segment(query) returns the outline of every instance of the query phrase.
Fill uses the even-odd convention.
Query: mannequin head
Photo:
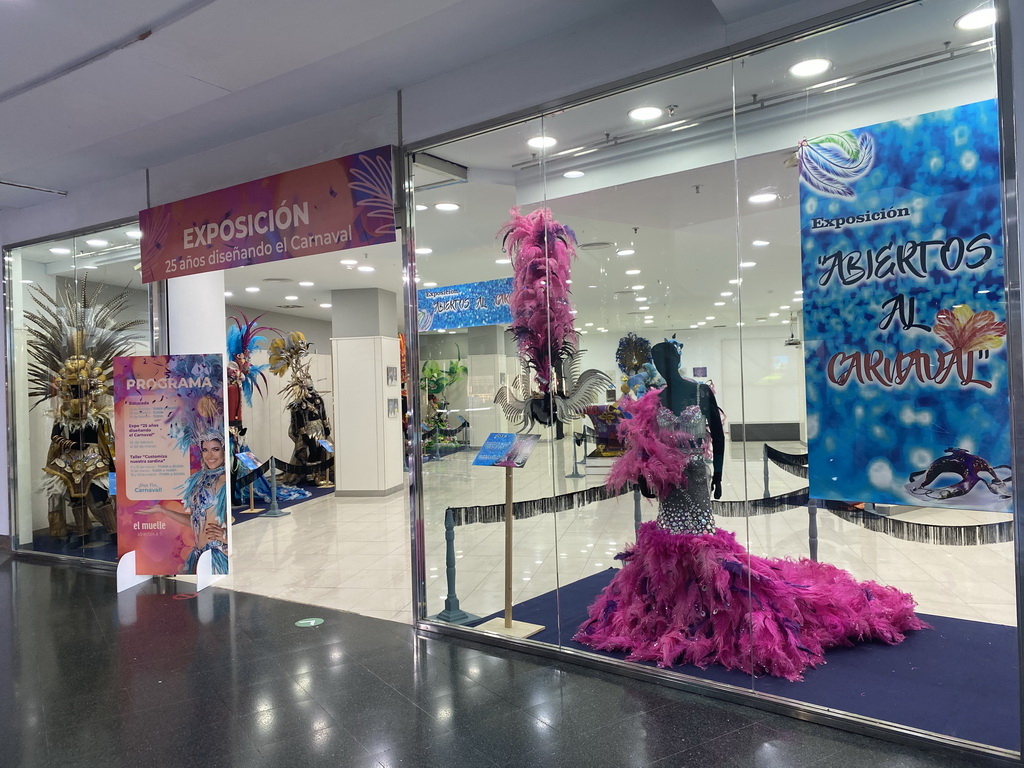
[[[651,350],[652,358],[655,368],[667,382],[672,377],[678,376],[679,367],[681,360],[680,350],[681,345],[673,341],[665,341],[654,345]]]

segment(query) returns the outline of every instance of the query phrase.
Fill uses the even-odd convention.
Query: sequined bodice
[[[662,405],[657,415],[658,426],[663,440],[674,439],[688,457],[685,469],[686,486],[677,488],[660,500],[657,525],[673,533],[698,534],[713,534],[716,529],[712,512],[705,457],[706,448],[708,444],[706,418],[698,403],[683,409],[679,415]]]
[[[687,453],[698,453],[703,455],[707,429],[705,417],[699,405],[695,404],[685,408],[678,415],[663,405],[658,411],[657,420],[659,428],[663,433],[672,432],[681,449]]]
[[[218,506],[226,502],[226,495],[225,486],[222,482],[224,478],[224,468],[220,467],[216,469],[206,469],[200,470],[200,475],[190,490],[189,496],[185,501],[190,512],[190,519],[197,542],[206,525],[208,517],[218,518]],[[225,543],[215,540],[208,543],[211,548],[227,548]]]

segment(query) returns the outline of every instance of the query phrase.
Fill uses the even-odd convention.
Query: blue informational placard
[[[513,277],[495,280],[425,289],[417,291],[419,332],[492,325],[507,325],[513,322],[508,304],[513,288]]]
[[[539,439],[539,434],[529,434],[519,435],[508,433],[491,433],[473,461],[474,466],[496,466],[518,468],[524,467]]]
[[[809,479],[812,498],[1005,511],[1011,510],[1009,398],[1007,368],[998,116],[995,102],[991,100],[806,140],[799,148]]]
[[[258,468],[261,463],[255,455],[250,451],[237,453],[236,452],[235,457],[247,470],[252,471]]]

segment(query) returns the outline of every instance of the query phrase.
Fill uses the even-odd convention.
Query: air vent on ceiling
[[[294,281],[290,278],[278,277],[272,277],[268,278],[264,278],[261,282],[272,283],[289,283]]]
[[[303,308],[303,305],[288,304],[290,305],[277,305],[277,308],[284,309],[292,309]]]
[[[606,241],[594,241],[580,244],[577,247],[578,250],[599,250],[613,247],[613,243]]]

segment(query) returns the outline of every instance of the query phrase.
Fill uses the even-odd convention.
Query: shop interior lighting
[[[732,297],[734,292],[728,291],[724,292],[720,292],[720,296],[725,297]]]
[[[569,179],[574,179],[583,177],[586,174],[582,171],[576,170],[572,170],[564,173],[563,176]]]
[[[592,149],[587,149],[575,153],[574,156],[577,157],[589,154],[597,151],[597,148],[590,148]]]
[[[29,279],[23,279],[19,281],[21,284],[25,284],[28,285],[33,284],[33,281]]]
[[[530,138],[527,142],[528,146],[535,149],[542,149],[549,148],[555,145],[557,141],[555,138],[547,136],[538,136]]]
[[[99,266],[95,265],[81,265],[80,267],[81,269],[85,269],[94,270],[99,269]]]
[[[354,259],[343,259],[339,261],[341,265],[350,266],[354,266],[358,264],[358,260]]]
[[[495,260],[495,263],[500,265],[509,264],[511,263],[511,259],[507,258],[500,258]]]
[[[804,291],[801,289],[797,290],[795,290],[794,293],[796,295],[803,295]]]
[[[575,147],[560,151],[554,155],[557,157],[571,154],[585,150],[584,145]],[[594,151],[593,149],[588,151]]]
[[[416,255],[428,255],[433,253],[433,249],[428,247],[421,247],[415,249]]]
[[[87,245],[94,247],[102,247],[110,245],[109,241],[101,239],[89,239],[85,241]]]
[[[807,87],[806,90],[812,90],[838,84],[844,82],[849,79],[846,77],[840,77],[820,82]]]
[[[719,302],[714,302],[714,306],[725,306],[726,302],[722,301],[717,301]]]
[[[764,247],[769,245],[771,241],[763,240],[752,240],[752,246],[757,247]]]
[[[691,329],[695,329],[699,327],[695,324],[692,324],[689,326]]]
[[[660,117],[665,113],[663,108],[652,106],[641,106],[628,111],[628,115],[631,119],[639,121],[648,121],[656,119]]]
[[[124,234],[128,237],[135,239],[141,239],[143,235],[142,230],[127,230]]]
[[[788,310],[790,309],[790,305],[781,305],[780,308],[782,310]]]
[[[588,322],[583,325],[586,327],[593,327],[594,325],[594,323],[592,322]]]
[[[716,319],[716,317],[714,316],[707,316],[706,315],[705,320],[710,321],[712,321]]]
[[[650,309],[650,306],[646,305],[638,307],[639,312],[640,311],[646,311]]]
[[[672,128],[674,130],[677,126],[681,126],[686,122],[685,118],[684,120],[679,120],[659,125],[651,127],[649,130],[654,131],[658,131]]]
[[[332,303],[323,303],[319,304],[320,308],[328,309],[332,307]]]
[[[756,266],[756,262],[752,261],[740,262],[739,267],[742,268],[752,268]]]
[[[803,297],[796,297],[792,300],[796,303],[800,303],[804,301]]]
[[[702,326],[706,325],[706,321],[698,321],[697,326]]]
[[[635,297],[635,301],[639,303],[642,303],[647,301],[647,297]]]
[[[624,248],[616,250],[616,255],[622,257],[630,256],[635,254],[635,249],[631,248]]]
[[[424,211],[428,210],[428,206],[423,204],[416,204],[415,206],[415,210],[418,211]]]
[[[591,288],[595,288],[598,286],[594,285],[589,285],[586,287]]]
[[[849,82],[834,86],[823,91],[823,93],[829,93],[833,92],[857,85],[857,82]]]
[[[435,209],[442,212],[452,212],[456,211],[460,209],[460,205],[456,203],[450,202],[440,202],[435,204]]]
[[[644,324],[653,324],[653,319],[645,319],[644,322]]]
[[[701,124],[698,122],[693,122],[691,123],[672,128],[670,132],[675,132],[691,128]]]
[[[637,291],[643,290],[645,287],[645,285],[634,285],[632,286],[631,286],[630,290]]]
[[[234,296],[233,292],[229,291],[225,291],[224,294],[224,296],[229,298]]]
[[[603,333],[607,333],[609,329],[605,328],[599,328],[598,330]]]
[[[308,281],[302,281],[297,284],[301,287],[312,287],[315,285],[314,282]]]
[[[742,279],[732,279],[727,282],[731,285],[739,285],[742,283]]]
[[[287,301],[294,301],[298,300],[299,297],[296,295],[288,295],[283,298]]]
[[[976,9],[958,18],[955,23],[956,28],[967,31],[993,26],[996,20],[996,13],[994,7],[989,6]]]
[[[831,68],[832,64],[830,60],[823,58],[812,58],[798,62],[790,67],[788,72],[796,77],[812,77],[823,73],[827,71]]]
[[[748,197],[748,201],[755,204],[762,204],[775,201],[778,197],[777,193],[767,192],[763,192],[752,195]]]
[[[778,317],[780,313],[778,312],[770,312],[769,315],[769,317]]]
[[[572,280],[570,279],[566,279],[566,284],[572,284]]]
[[[646,320],[653,320],[654,318],[653,316],[649,315],[645,315],[644,318]]]
[[[429,288],[432,287],[436,287],[438,284],[435,282],[427,282],[423,284],[424,286]]]
[[[49,249],[49,252],[56,255],[66,255],[71,253],[71,249],[60,247],[54,247]]]
[[[636,275],[641,273],[641,270],[637,269],[631,269],[625,271],[626,276],[627,275]]]
[[[745,325],[745,323],[743,322],[737,322],[736,325],[740,327],[746,326]]]
[[[375,267],[368,265],[361,265],[357,267],[358,271],[367,273],[375,271]]]
[[[260,288],[256,286],[250,286],[245,288],[245,291],[251,293],[256,293],[260,291]]]

